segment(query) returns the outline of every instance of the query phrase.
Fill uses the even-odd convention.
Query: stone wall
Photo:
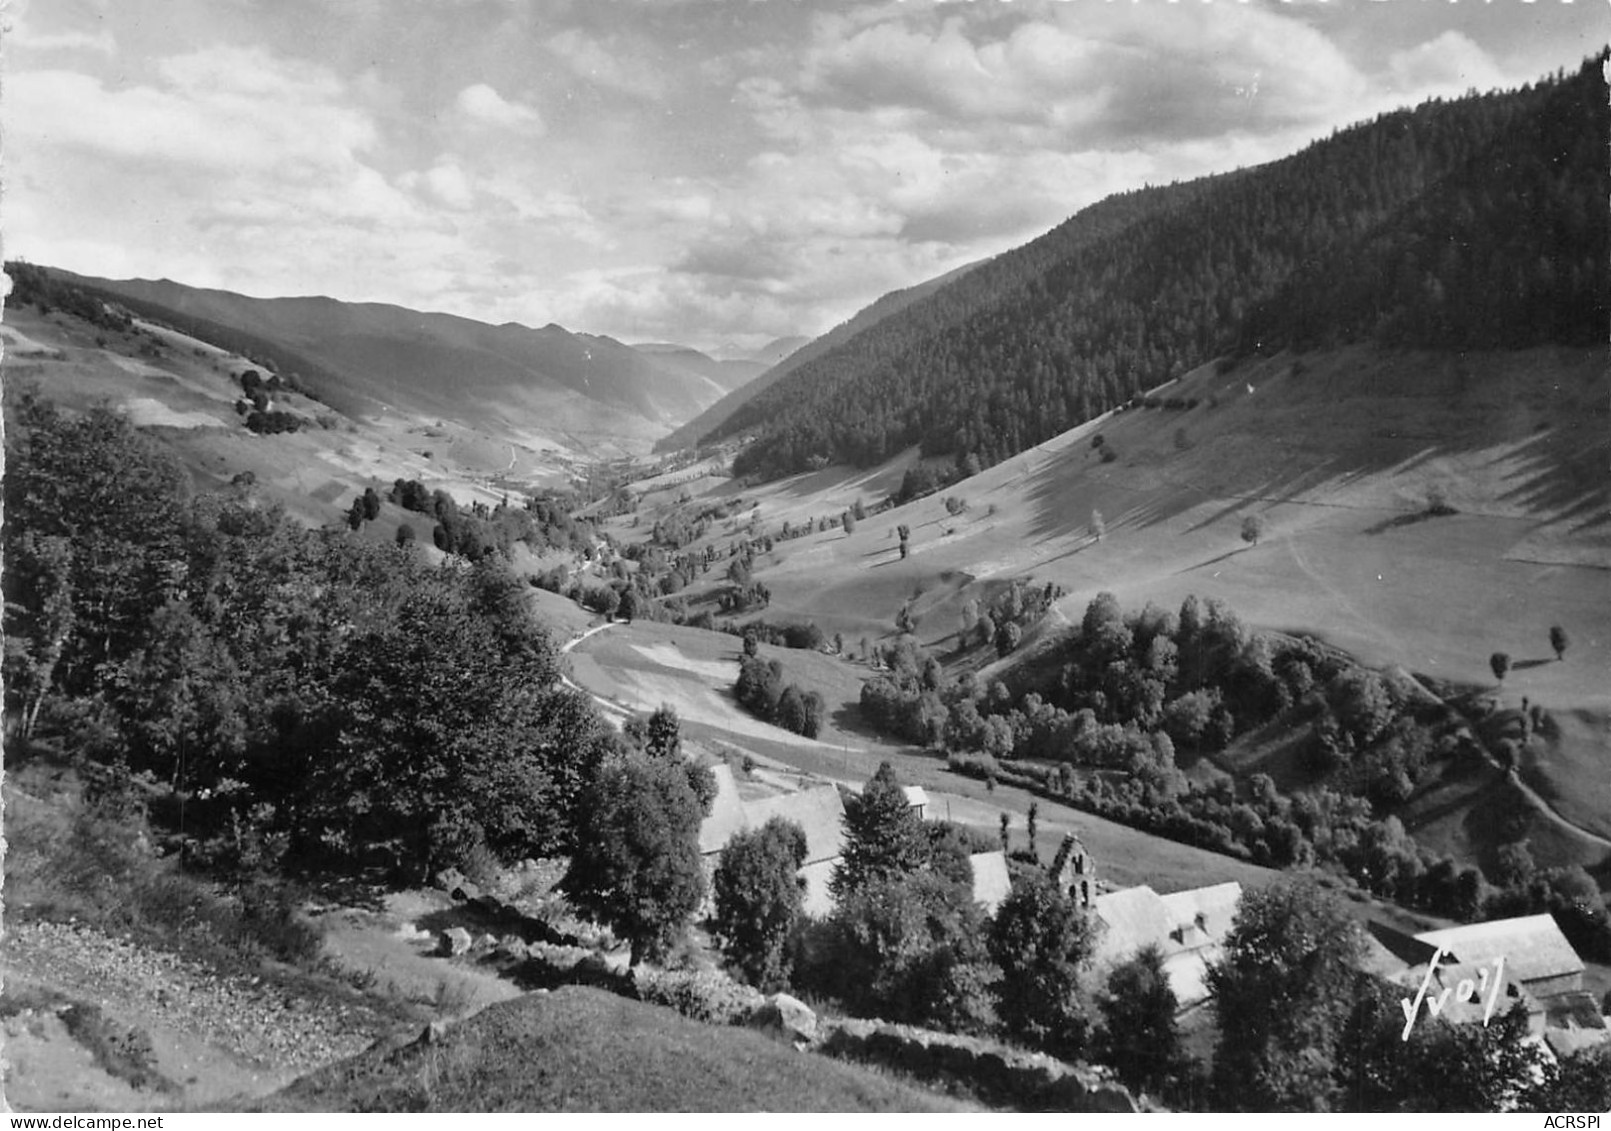
[[[1027,1111],[1106,1112],[1137,1112],[1144,1109],[1128,1091],[1101,1070],[1068,1064],[1051,1057],[1010,1048],[990,1041],[876,1021],[820,1019],[818,1051],[849,1060],[880,1065],[938,1085],[957,1085],[986,1103]]]

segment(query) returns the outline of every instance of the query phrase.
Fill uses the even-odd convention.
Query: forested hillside
[[[871,466],[916,442],[927,453],[996,462],[1120,404],[1219,355],[1374,338],[1400,346],[1584,344],[1603,340],[1607,321],[1606,200],[1609,182],[1604,142],[1611,120],[1600,70],[1604,56],[1522,90],[1425,103],[1343,131],[1287,159],[1236,174],[1111,198],[809,363],[744,406],[708,438],[760,431],[760,439],[736,459],[735,473],[775,477],[838,461]]]
[[[804,365],[858,334],[868,330],[879,322],[905,309],[976,268],[979,264],[969,264],[927,282],[884,295],[842,324],[796,350],[748,382],[734,389],[715,404],[656,443],[655,451],[672,451],[697,444],[702,437],[714,431],[747,403]]]

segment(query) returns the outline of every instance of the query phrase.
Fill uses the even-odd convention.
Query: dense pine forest
[[[837,462],[872,466],[915,443],[926,453],[996,463],[1220,356],[1370,340],[1397,347],[1519,348],[1542,344],[1585,345],[1603,341],[1608,318],[1605,201],[1611,188],[1603,142],[1611,123],[1601,71],[1603,56],[1518,91],[1432,101],[1337,133],[1292,157],[1235,174],[1110,198],[1021,249],[1005,254],[798,369],[735,413],[707,439],[757,433],[759,438],[735,460],[734,473],[771,478]]]

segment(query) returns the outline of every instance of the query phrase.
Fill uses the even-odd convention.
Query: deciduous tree
[[[797,873],[806,860],[808,846],[805,831],[797,824],[775,816],[759,829],[737,833],[723,849],[714,875],[715,923],[726,957],[749,983],[768,991],[787,985],[789,969],[788,943],[802,912],[805,880]]]
[[[702,809],[682,766],[674,762],[633,756],[603,766],[584,803],[577,844],[561,888],[579,909],[605,923],[631,943],[631,964],[659,957],[679,934],[704,895],[704,879],[697,841]]]
[[[1008,1031],[1058,1056],[1080,1056],[1084,1051],[1089,1027],[1087,1011],[1078,994],[1080,970],[1092,957],[1096,937],[1094,923],[1044,872],[1021,873],[993,920],[989,940],[990,954],[1002,971],[999,993],[999,1014]]]
[[[1157,1093],[1167,1089],[1187,1065],[1175,1016],[1180,1006],[1164,969],[1162,952],[1156,944],[1149,944],[1110,972],[1105,990],[1096,1001],[1103,1020],[1097,1039],[1097,1057],[1117,1070],[1121,1079],[1129,1088]]]
[[[1361,943],[1358,926],[1310,876],[1298,876],[1243,893],[1231,932],[1224,943],[1225,960],[1208,971],[1221,1036],[1212,1070],[1221,1103],[1230,1108],[1253,1111],[1332,1110],[1339,1099],[1335,1075],[1338,1035],[1352,1005],[1353,971]]]

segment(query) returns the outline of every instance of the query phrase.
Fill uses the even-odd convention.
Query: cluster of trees
[[[1611,953],[1611,924],[1593,885],[1573,869],[1506,874],[1496,889],[1477,868],[1419,846],[1386,810],[1404,800],[1439,760],[1477,765],[1483,749],[1467,725],[1413,690],[1307,638],[1248,634],[1220,601],[1186,598],[1177,617],[1152,606],[1129,615],[1105,592],[1090,602],[1083,618],[1041,660],[983,688],[970,674],[953,680],[937,659],[906,641],[884,652],[890,671],[863,683],[862,709],[874,727],[949,753],[952,769],[991,781],[1012,782],[1165,836],[1275,867],[1319,865],[1337,869],[1374,893],[1464,920],[1550,910],[1585,954]],[[1180,753],[1218,750],[1240,734],[1278,718],[1309,731],[1301,755],[1316,777],[1310,789],[1284,796],[1266,775],[1254,775],[1240,793],[1227,781],[1206,787],[1190,783],[1176,762]]]
[[[379,496],[371,486],[361,494],[355,497],[348,511],[347,519],[349,528],[355,531],[360,530],[364,522],[373,520],[379,516],[382,504]]]
[[[734,412],[707,439],[758,433],[759,439],[735,458],[734,473],[773,478],[831,461],[873,466],[916,443],[926,456],[973,453],[983,465],[996,463],[1226,353],[1367,339],[1417,346],[1587,344],[1601,340],[1607,316],[1606,216],[1607,175],[1599,148],[1609,126],[1598,59],[1577,71],[1516,91],[1432,102],[1336,133],[1288,159],[1234,174],[1109,198],[1039,239],[979,267],[801,366]]]
[[[959,615],[958,634],[959,647],[965,648],[971,645],[993,646],[1002,657],[1016,649],[1025,631],[1039,621],[1054,602],[1066,593],[1061,586],[1050,582],[1042,586],[1035,586],[1032,579],[1016,579],[984,603],[971,599],[965,603]]]
[[[825,646],[826,638],[821,628],[812,622],[804,621],[773,625],[760,620],[754,620],[741,625],[726,623],[721,626],[721,630],[744,638],[746,655],[753,655],[753,642],[769,644],[799,650],[819,651]]]
[[[617,742],[585,698],[559,685],[556,652],[545,631],[530,618],[524,588],[495,560],[430,567],[393,546],[358,543],[333,530],[307,531],[277,509],[236,493],[191,497],[185,473],[168,453],[108,409],[70,416],[28,389],[13,395],[6,437],[6,703],[8,722],[22,737],[73,753],[88,774],[114,782],[146,781],[171,819],[171,842],[191,859],[232,867],[385,865],[411,878],[488,853],[510,859],[571,849],[591,781]]]
[[[795,683],[785,683],[782,665],[776,660],[767,660],[749,651],[755,639],[749,636],[746,640],[746,653],[734,690],[738,703],[757,717],[809,738],[815,738],[820,731],[825,705],[822,697],[817,691],[804,691]]]
[[[258,434],[270,434],[293,433],[299,431],[305,423],[305,419],[296,413],[282,410],[271,410],[265,411],[254,408],[245,413],[245,426],[251,431]]]
[[[523,507],[510,506],[506,499],[493,508],[476,501],[466,512],[446,490],[428,488],[418,481],[398,478],[384,497],[406,511],[419,513],[432,521],[432,540],[437,549],[474,561],[496,554],[507,559],[515,542],[524,542],[537,553],[547,549],[577,550],[591,547],[594,532],[591,524],[572,515],[567,500],[557,496],[534,497]],[[365,518],[370,518],[368,498],[374,491],[370,488],[349,513],[349,523],[362,502]],[[378,513],[378,495],[374,504]]]

